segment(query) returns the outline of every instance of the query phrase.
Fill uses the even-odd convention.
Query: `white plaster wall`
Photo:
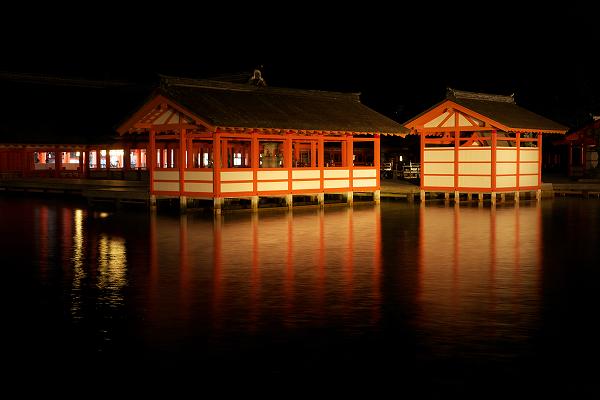
[[[154,180],[179,180],[179,171],[177,170],[175,171],[154,171]]]
[[[427,149],[427,147],[424,151],[424,162],[433,161],[441,161],[454,162],[454,149]]]
[[[537,174],[539,166],[537,162],[535,163],[520,163],[520,174]]]
[[[497,163],[496,166],[496,174],[516,174],[516,163]]]
[[[454,163],[429,163],[425,162],[423,166],[423,174],[454,174]]]
[[[253,180],[253,172],[251,171],[236,171],[234,172],[221,172],[221,182],[228,181],[249,180]]]
[[[353,177],[358,178],[365,178],[376,177],[377,175],[377,170],[375,169],[354,169],[353,172]]]
[[[454,176],[430,176],[424,175],[424,187],[454,187]]]
[[[516,176],[497,176],[496,179],[496,187],[499,188],[503,188],[516,187]]]
[[[155,180],[154,185],[154,190],[157,191],[179,191],[179,182],[156,182]]]
[[[184,187],[186,192],[207,192],[212,193],[213,191],[213,184],[211,183],[195,183],[185,182]]]
[[[353,187],[373,187],[377,186],[377,183],[376,179],[354,179],[353,182]]]
[[[491,147],[480,147],[476,149],[459,149],[459,161],[491,161]]]
[[[292,184],[292,189],[295,190],[317,189],[320,189],[320,181],[318,180],[312,180],[310,181],[293,181]]]
[[[288,178],[288,173],[287,169],[282,171],[258,171],[257,174],[257,180],[287,180]]]
[[[491,174],[491,163],[459,163],[459,174]]]
[[[292,179],[320,179],[320,170],[292,170]]]
[[[458,183],[458,187],[481,188],[491,188],[491,177],[487,176],[459,176]]]
[[[537,148],[534,150],[527,150],[521,149],[520,156],[520,161],[538,161],[538,150]]]
[[[349,188],[349,180],[347,179],[342,179],[340,180],[325,180],[324,183],[324,188]]]
[[[288,189],[288,183],[287,181],[283,182],[260,182],[260,180],[257,184],[257,191],[261,192],[266,191],[287,191]]]
[[[185,171],[184,178],[185,176],[185,180],[197,180],[212,181],[213,179],[213,173],[212,169],[207,171]]]
[[[525,176],[520,176],[519,183],[520,186],[538,186],[538,176],[536,175],[527,175]]]
[[[499,161],[516,161],[517,157],[517,153],[516,148],[512,148],[514,149],[497,149],[496,154],[496,160]]]
[[[247,183],[221,183],[221,192],[225,193],[230,192],[252,192],[253,190],[253,184],[254,183],[251,182]]]
[[[324,170],[324,178],[348,178],[349,176],[349,170]]]

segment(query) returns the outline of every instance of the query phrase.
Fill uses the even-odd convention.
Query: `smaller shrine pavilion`
[[[595,116],[592,121],[566,135],[564,140],[555,142],[552,144],[567,147],[567,173],[569,177],[583,177],[587,175],[598,166],[598,148],[600,136],[600,116]]]
[[[495,202],[497,193],[513,192],[517,200],[521,191],[535,191],[538,199],[541,193],[542,134],[565,134],[567,127],[532,112],[517,105],[513,96],[507,96],[468,92],[448,89],[446,99],[403,124],[414,134],[420,135],[421,170],[420,182],[421,200],[425,199],[425,192],[445,192],[446,198],[454,191],[454,199],[459,200],[460,192],[477,193],[481,200],[485,192],[491,194],[491,201]]]

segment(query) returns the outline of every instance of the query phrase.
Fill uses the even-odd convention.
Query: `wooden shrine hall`
[[[163,76],[160,87],[130,116],[118,126],[117,130],[123,143],[145,144],[150,183],[151,204],[161,197],[180,197],[182,208],[186,206],[188,197],[213,199],[215,210],[219,211],[225,198],[250,198],[253,210],[258,206],[259,197],[284,197],[288,206],[292,205],[293,195],[315,196],[322,205],[325,193],[342,193],[351,204],[355,192],[373,193],[374,200],[379,202],[380,192],[379,168],[380,160],[380,135],[407,135],[408,129],[360,103],[359,94],[277,88],[258,85],[187,79]]]
[[[414,134],[420,135],[421,170],[420,182],[421,198],[423,202],[427,192],[444,192],[447,199],[452,191],[457,202],[461,192],[466,192],[469,198],[475,192],[482,201],[484,193],[490,193],[492,203],[496,201],[496,193],[513,192],[516,200],[522,191],[535,191],[538,199],[541,194],[542,134],[564,134],[568,128],[517,105],[513,96],[492,95],[448,89],[446,99],[403,124]]]

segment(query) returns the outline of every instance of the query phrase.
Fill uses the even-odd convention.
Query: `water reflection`
[[[127,257],[124,239],[117,237],[113,237],[101,232],[98,242],[98,255],[97,286],[100,291],[98,298],[99,302],[113,307],[117,307],[123,303],[123,297],[122,290],[127,284],[127,277],[126,273],[127,265]]]
[[[512,205],[504,207],[455,207],[421,206],[420,211],[419,248],[419,292],[418,299],[421,309],[420,324],[425,336],[436,343],[436,349],[447,356],[471,353],[492,341],[510,340],[520,335],[525,336],[539,324],[541,248],[541,205],[534,203],[526,206]]]
[[[74,226],[73,242],[72,263],[73,272],[71,296],[71,302],[70,313],[72,318],[77,319],[83,318],[82,307],[82,286],[86,277],[86,273],[84,267],[84,252],[83,219],[83,210],[75,208],[74,213],[73,227]]]
[[[180,218],[176,226],[161,216],[151,218],[150,243],[159,248],[158,261],[152,256],[152,265],[159,264],[159,278],[151,278],[151,282],[172,273],[172,266],[163,260],[164,254],[172,253],[168,246],[178,247],[179,271],[179,312],[183,319],[187,310],[205,310],[210,314],[209,323],[213,333],[233,329],[255,333],[278,320],[283,328],[292,329],[300,325],[322,324],[332,316],[356,320],[357,309],[350,304],[360,303],[359,313],[369,313],[364,323],[378,318],[381,298],[380,278],[381,256],[380,207],[316,209],[271,214],[265,213],[222,216],[213,220],[191,214]],[[154,319],[168,318],[155,308]],[[199,284],[205,289],[199,291]]]
[[[271,212],[227,214],[218,218],[197,214],[99,213],[55,201],[21,201],[0,198],[0,248],[5,267],[17,277],[8,281],[20,289],[15,306],[21,318],[12,326],[27,369],[46,359],[49,372],[59,359],[92,376],[122,366],[122,372],[154,371],[161,380],[166,369],[176,372],[178,384],[183,370],[188,372],[194,385],[198,377],[223,376],[230,382],[253,373],[257,378],[305,377],[308,370],[326,380],[337,374],[341,382],[385,382],[397,389],[413,380],[417,388],[437,387],[444,396],[449,386],[478,382],[480,390],[526,383],[536,391],[547,382],[595,382],[587,363],[600,353],[594,329],[588,328],[596,313],[600,227],[600,202],[576,199],[475,206],[413,205],[404,203],[330,208]]]

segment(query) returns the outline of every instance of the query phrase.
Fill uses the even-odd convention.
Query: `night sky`
[[[157,73],[198,78],[251,71],[258,66],[263,66],[263,75],[270,86],[360,92],[362,102],[401,123],[443,99],[447,86],[462,90],[515,95],[518,104],[569,126],[584,123],[591,113],[600,114],[600,70],[596,60],[600,46],[600,32],[596,10],[587,3],[568,2],[557,5],[547,3],[529,10],[520,3],[500,2],[482,8],[482,4],[424,3],[420,5],[400,3],[377,7],[369,4],[327,6],[322,2],[285,2],[280,5],[247,2],[216,7],[202,4],[193,9],[172,3],[156,7],[145,4],[134,10],[106,3],[101,6],[87,5],[79,9],[53,7],[46,10],[5,12],[9,24],[2,25],[3,54],[0,60],[0,71],[48,74],[92,79],[149,80]]]

